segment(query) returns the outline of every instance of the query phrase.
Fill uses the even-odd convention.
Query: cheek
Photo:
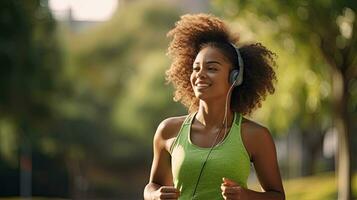
[[[212,77],[212,80],[216,81],[215,82],[216,84],[215,85],[221,88],[228,88],[230,87],[228,75],[224,74],[220,74],[220,75],[215,77],[214,79]]]
[[[194,73],[191,73],[190,78],[190,82],[192,86],[195,81],[195,77]]]

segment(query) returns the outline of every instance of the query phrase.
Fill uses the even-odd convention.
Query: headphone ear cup
[[[235,86],[239,85],[239,82],[237,85],[237,81],[236,81],[239,75],[239,71],[235,69],[231,71],[229,77],[229,82],[232,86],[234,83],[234,87]]]

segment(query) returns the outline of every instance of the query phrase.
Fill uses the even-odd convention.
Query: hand
[[[180,191],[174,187],[172,186],[162,186],[154,193],[153,198],[153,200],[164,200],[168,199],[173,200],[177,200],[180,195]]]
[[[246,189],[240,186],[240,185],[233,181],[227,178],[223,178],[223,182],[221,185],[222,195],[225,200],[244,200],[248,199]]]

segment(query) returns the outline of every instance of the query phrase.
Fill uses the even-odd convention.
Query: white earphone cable
[[[192,194],[191,199],[192,200],[195,198],[195,194],[204,168],[211,153],[213,149],[216,145],[215,144],[224,126],[224,135],[220,142],[217,145],[223,142],[226,136],[228,128],[228,120],[227,116],[228,112],[228,100],[230,99],[230,95],[234,87],[237,80],[236,79],[229,89],[226,96],[225,103],[225,110],[224,117],[222,121],[222,124],[216,136],[214,141],[213,141],[209,151],[203,164],[202,165],[194,190]]]

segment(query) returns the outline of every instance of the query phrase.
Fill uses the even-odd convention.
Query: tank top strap
[[[177,135],[172,143],[170,147],[170,152],[168,153],[172,154],[173,151],[178,142],[178,141],[181,137],[185,137],[186,136],[181,136],[185,134],[183,130],[186,126],[189,126],[189,128],[191,124],[193,119],[196,114],[197,113],[189,113],[186,117],[180,128],[180,129]]]
[[[196,111],[195,113],[191,113],[187,115],[186,119],[184,120],[183,125],[190,125],[192,122],[196,114]]]
[[[250,155],[244,144],[242,136],[242,129],[241,124],[243,119],[243,115],[240,113],[236,113],[237,116],[235,121],[235,125],[236,131],[234,131],[234,132],[236,136],[234,138],[239,140],[234,140],[239,143],[238,144],[238,145],[246,158],[250,161]]]

